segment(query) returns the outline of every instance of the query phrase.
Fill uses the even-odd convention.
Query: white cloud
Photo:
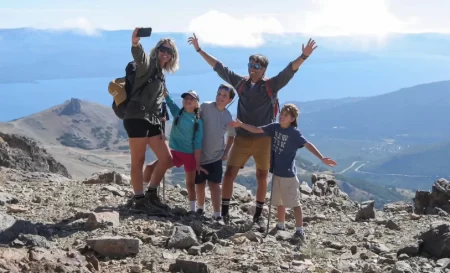
[[[191,32],[195,32],[196,36],[204,43],[225,46],[256,47],[265,43],[262,33],[279,34],[285,32],[284,28],[277,19],[273,17],[251,16],[240,18],[232,17],[231,15],[213,10],[191,20],[188,29]]]
[[[297,31],[299,32],[323,36],[351,36],[382,37],[394,32],[404,32],[408,24],[398,18],[390,11],[386,0],[317,0],[318,8],[305,13],[303,24],[299,25]]]
[[[82,34],[91,36],[96,35],[98,34],[97,30],[94,25],[90,21],[83,17],[77,17],[79,18],[65,20],[60,28],[65,29],[70,29],[78,32]]]

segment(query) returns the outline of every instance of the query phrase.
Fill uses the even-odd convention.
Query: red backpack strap
[[[237,85],[237,90],[236,90],[239,96],[241,96],[243,92],[243,87],[244,89],[245,84],[249,79],[248,75],[247,77],[246,75]]]
[[[274,120],[277,116],[277,115],[280,111],[279,107],[279,103],[278,98],[274,98],[273,96],[273,92],[270,83],[270,78],[266,78],[262,79],[265,81],[266,90],[269,97],[272,101],[274,113]]]

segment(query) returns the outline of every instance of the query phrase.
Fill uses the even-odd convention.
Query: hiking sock
[[[134,197],[137,198],[141,197],[142,196],[143,198],[144,194],[144,191],[143,190],[141,191],[137,191],[134,193]]]
[[[199,209],[204,210],[204,206],[198,206],[197,204],[197,209]]]
[[[254,216],[254,219],[256,219],[260,217],[261,215],[264,204],[264,202],[262,202],[256,201],[256,208]]]
[[[229,207],[230,203],[230,199],[228,199],[222,198],[222,216],[224,216],[228,215]]]
[[[144,198],[144,194],[142,193],[140,194],[135,194],[134,197],[135,199],[139,199]]]
[[[301,225],[300,227],[296,227],[296,232],[303,234],[304,232],[303,233],[303,228]]]
[[[216,218],[221,216],[221,212],[220,211],[218,212],[214,212],[215,219]]]
[[[190,201],[190,210],[192,211],[196,211],[196,201],[194,200],[195,201]]]
[[[148,193],[153,192],[157,191],[157,187],[150,186],[147,188],[147,192],[150,192]]]

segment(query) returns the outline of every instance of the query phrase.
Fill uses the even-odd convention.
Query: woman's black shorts
[[[148,121],[149,120],[143,119],[124,119],[123,122],[124,127],[127,133],[129,138],[142,138],[147,137],[147,138],[155,136],[163,134],[162,133],[162,129],[161,124],[153,124]]]

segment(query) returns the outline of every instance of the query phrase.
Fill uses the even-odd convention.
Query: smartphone
[[[140,28],[137,33],[137,37],[150,37],[152,32],[152,28],[150,27],[148,28]]]

